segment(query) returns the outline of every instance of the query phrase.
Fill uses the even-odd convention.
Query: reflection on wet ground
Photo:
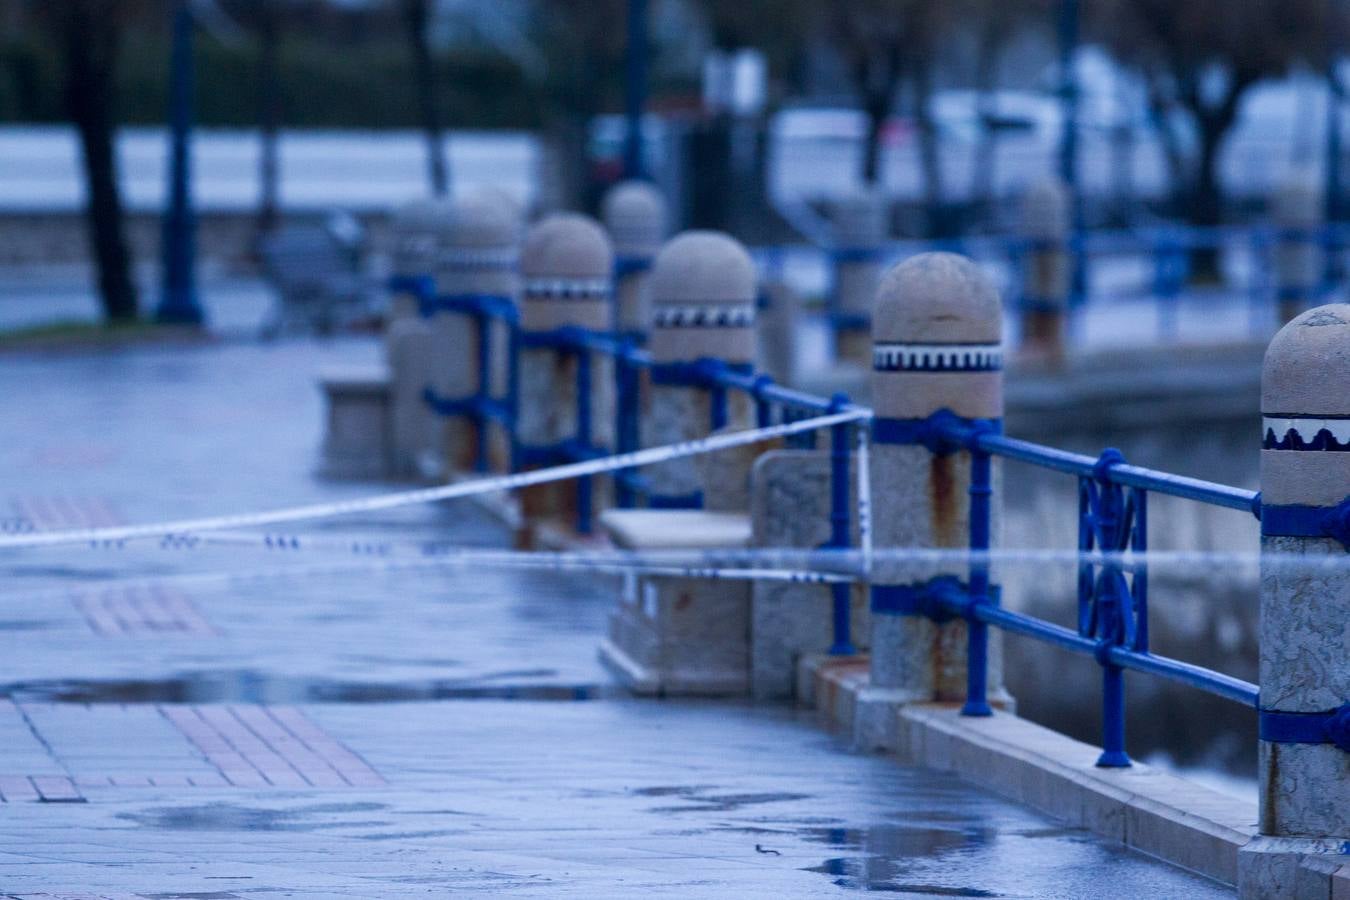
[[[128,546],[70,549],[0,557],[8,588],[0,598],[0,643],[6,658],[0,703],[0,887],[23,896],[97,891],[103,896],[396,897],[483,891],[529,897],[833,896],[850,889],[938,896],[1091,897],[1098,878],[1109,878],[1123,896],[1228,896],[1220,887],[1070,830],[938,773],[904,769],[883,758],[857,755],[792,710],[717,703],[638,702],[618,696],[594,658],[618,582],[535,573],[438,570],[320,574],[277,571],[310,560],[250,550]],[[374,358],[374,345],[340,341],[325,345],[282,344],[0,360],[0,390],[27,401],[0,406],[0,459],[14,506],[148,521],[368,495],[382,486],[321,483],[312,477],[321,419],[314,377],[322,364]],[[504,547],[506,532],[472,505],[458,503],[311,526],[328,535],[402,537]],[[40,786],[62,788],[81,803],[20,802]]]

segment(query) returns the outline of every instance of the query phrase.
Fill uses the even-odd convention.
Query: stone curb
[[[961,717],[955,704],[911,704],[895,707],[895,753],[904,762],[955,773],[994,792],[1037,809],[1070,824],[1119,841],[1132,848],[1228,884],[1238,881],[1238,851],[1256,835],[1256,807],[1140,764],[1126,770],[1099,769],[1094,765],[1099,750],[1005,712],[986,718]],[[859,697],[868,688],[866,670],[857,659],[815,658],[802,661],[801,680],[811,680],[815,708],[829,725],[852,730]]]

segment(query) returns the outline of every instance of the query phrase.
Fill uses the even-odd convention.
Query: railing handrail
[[[1124,691],[1121,670],[1144,672],[1259,709],[1259,686],[1220,672],[1152,653],[1148,644],[1147,558],[1095,561],[1092,553],[1146,553],[1147,494],[1160,494],[1261,516],[1258,492],[1126,463],[1117,451],[1109,449],[1094,457],[1003,435],[997,421],[962,420],[946,410],[917,423],[905,423],[911,438],[935,451],[966,449],[971,458],[970,567],[968,587],[937,587],[924,597],[925,615],[962,617],[971,623],[966,709],[970,715],[989,714],[984,688],[987,657],[983,631],[989,625],[1096,659],[1113,687],[1103,692],[1104,750],[1100,765],[1129,765],[1124,749]],[[840,394],[828,398],[780,385],[751,367],[709,357],[672,363],[657,362],[631,335],[571,326],[531,332],[496,297],[434,297],[422,307],[466,314],[475,320],[480,336],[480,372],[488,372],[486,330],[490,322],[504,322],[511,336],[511,346],[540,347],[577,356],[577,433],[546,446],[524,447],[515,432],[515,392],[504,403],[480,391],[466,398],[440,398],[428,390],[426,401],[441,413],[499,422],[511,433],[513,465],[589,459],[606,450],[592,443],[591,372],[586,361],[597,355],[613,358],[616,396],[613,451],[626,452],[638,447],[638,373],[645,368],[663,383],[710,392],[710,430],[728,424],[727,393],[733,390],[754,400],[759,425],[768,425],[776,413],[785,422],[803,414],[866,413],[860,420],[832,426],[829,451],[831,482],[829,549],[848,549],[851,539],[848,480],[851,463],[847,437],[852,426],[873,422],[873,411]],[[991,583],[988,563],[977,557],[988,548],[990,458],[996,456],[1076,477],[1079,483],[1079,625],[1077,630],[1000,606],[998,587]],[[633,469],[612,472],[622,507],[642,496],[654,507],[699,503],[699,497],[654,497],[646,480]],[[830,652],[851,653],[849,585],[831,584],[834,641]],[[1083,606],[1103,603],[1125,604],[1119,629],[1084,624]],[[1099,598],[1095,573],[1133,579],[1120,597]],[[590,482],[586,479],[578,496],[579,531],[590,531]],[[1093,531],[1104,517],[1122,517],[1127,529],[1110,533]],[[520,360],[513,348],[510,361],[514,372]]]
[[[960,436],[982,450],[993,455],[1025,462],[1043,468],[1083,477],[1098,476],[1111,483],[1207,504],[1251,513],[1259,518],[1259,492],[1125,463],[1115,463],[1103,466],[1100,459],[994,433],[980,432],[972,435],[962,430]]]

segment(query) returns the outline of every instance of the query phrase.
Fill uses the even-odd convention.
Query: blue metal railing
[[[1102,767],[1130,766],[1125,747],[1125,670],[1146,672],[1255,708],[1259,689],[1249,682],[1150,652],[1148,622],[1148,495],[1154,493],[1260,515],[1259,493],[1128,464],[1112,449],[1095,458],[1004,436],[995,422],[962,420],[944,411],[915,426],[914,440],[937,453],[967,450],[971,458],[968,573],[965,587],[956,578],[937,578],[917,606],[934,619],[961,617],[968,622],[967,696],[962,714],[980,717],[992,713],[987,692],[989,626],[1094,658],[1103,672]],[[769,376],[715,359],[657,364],[632,336],[570,328],[541,333],[522,333],[513,305],[501,298],[445,297],[424,300],[423,312],[446,310],[474,318],[478,329],[480,389],[468,398],[446,399],[427,394],[428,403],[440,414],[469,418],[481,429],[493,421],[507,428],[512,436],[512,466],[547,465],[640,449],[641,379],[708,393],[710,431],[725,426],[729,419],[728,398],[734,391],[753,400],[756,424],[762,426],[845,410],[851,406],[846,395],[824,398],[777,385]],[[1029,464],[1078,479],[1078,620],[1074,629],[1001,607],[999,586],[991,582],[990,559],[993,457]],[[519,347],[545,347],[576,358],[576,432],[547,447],[520,446],[517,433]],[[830,428],[830,537],[821,549],[849,549],[852,516],[849,430],[856,422]],[[593,438],[592,361],[600,356],[612,359],[616,403],[613,447],[600,446]],[[665,497],[655,494],[644,477],[633,469],[613,473],[618,506],[697,507],[702,497]],[[503,399],[489,396],[492,345],[488,329],[496,321],[510,329],[510,389]],[[850,584],[832,583],[832,654],[852,654]],[[587,533],[592,526],[594,484],[587,479],[578,485],[578,530]],[[477,466],[485,467],[486,446],[479,440]]]
[[[1278,228],[1266,225],[1244,227],[1224,226],[1207,228],[1169,224],[1121,230],[1087,232],[1068,236],[1062,245],[1071,260],[1081,260],[1084,274],[1071,288],[1067,303],[1074,309],[1089,304],[1150,300],[1156,304],[1156,326],[1159,339],[1175,340],[1182,303],[1214,301],[1222,288],[1232,297],[1245,298],[1249,308],[1249,331],[1258,336],[1271,322],[1270,311],[1278,301],[1313,302],[1336,286],[1324,275],[1315,286],[1298,286],[1283,292],[1274,282],[1271,263],[1277,246],[1299,244],[1316,246],[1329,256],[1348,244],[1347,225],[1338,223],[1303,229]],[[835,332],[866,331],[870,325],[867,315],[842,309],[836,291],[838,266],[863,259],[890,264],[924,251],[945,251],[961,253],[1007,270],[1013,306],[1022,309],[1043,308],[1045,299],[1026,294],[1026,266],[1033,251],[1045,249],[1044,243],[1013,235],[982,235],[927,241],[898,241],[881,247],[857,248],[819,242],[795,248],[814,255],[825,267],[826,318]],[[1227,285],[1192,284],[1191,260],[1195,251],[1210,250],[1220,254],[1245,253],[1248,265]],[[1124,289],[1092,284],[1094,264],[1106,258],[1134,256],[1147,262],[1147,277]],[[765,246],[754,251],[762,271],[781,277],[790,248]]]
[[[425,292],[419,295],[421,316],[428,318],[438,313],[450,313],[467,317],[473,322],[476,333],[476,390],[468,396],[442,397],[429,385],[423,390],[424,401],[439,415],[465,417],[474,427],[475,440],[474,471],[488,471],[490,425],[495,423],[511,436],[511,453],[513,461],[519,452],[514,439],[518,405],[518,365],[519,339],[518,316],[511,298],[491,295],[429,295]],[[505,395],[498,397],[492,394],[492,353],[494,324],[505,326],[508,336],[508,382]]]
[[[990,715],[986,696],[988,624],[1094,658],[1103,672],[1102,752],[1099,767],[1125,767],[1131,764],[1125,749],[1125,708],[1124,669],[1147,672],[1256,708],[1259,690],[1255,684],[1150,652],[1148,627],[1147,498],[1151,492],[1260,515],[1259,493],[1126,464],[1120,453],[1111,448],[1094,458],[1003,436],[986,423],[972,423],[941,414],[928,420],[927,444],[940,450],[965,449],[971,457],[969,545],[972,552],[967,593],[948,584],[932,598],[936,609],[965,618],[969,623],[966,715]],[[989,583],[987,555],[990,527],[991,458],[996,456],[1075,476],[1079,484],[1078,628],[1072,630],[1035,617],[1002,609]]]

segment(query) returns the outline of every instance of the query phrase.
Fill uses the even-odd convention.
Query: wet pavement
[[[984,794],[959,780],[855,753],[800,715],[781,708],[630,700],[613,690],[594,660],[616,584],[604,577],[457,570],[316,572],[303,568],[331,557],[238,548],[162,548],[150,545],[3,552],[0,618],[0,897],[393,897],[485,892],[530,896],[828,897],[863,890],[931,897],[1227,896],[1226,889]],[[325,483],[312,477],[323,422],[316,377],[323,365],[375,360],[373,341],[340,340],[0,356],[0,466],[5,471],[0,516],[46,528],[178,518],[366,495],[388,486]],[[470,503],[327,521],[307,528],[354,539],[403,537],[505,547],[505,532]]]

